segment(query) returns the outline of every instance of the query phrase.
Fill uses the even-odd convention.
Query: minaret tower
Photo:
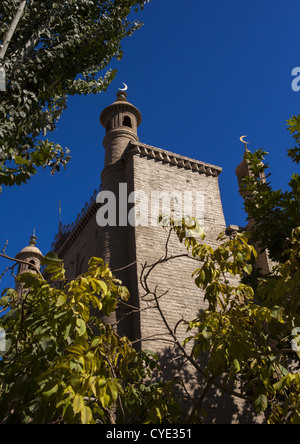
[[[102,257],[110,266],[113,270],[121,268],[128,265],[128,242],[129,228],[124,220],[120,221],[119,206],[126,205],[129,192],[129,183],[132,178],[128,177],[124,162],[122,158],[123,153],[130,144],[139,142],[137,130],[142,120],[141,112],[133,105],[127,101],[127,93],[123,90],[118,90],[116,101],[104,109],[100,116],[100,121],[102,125],[106,130],[106,134],[103,141],[103,145],[105,150],[105,164],[101,175],[102,187],[102,191],[112,193],[115,198],[116,208],[116,226],[110,226],[102,227],[100,231],[101,242],[103,249]],[[119,274],[125,285],[128,283],[126,272]],[[120,193],[120,184],[124,185],[123,192]]]
[[[140,111],[133,105],[127,101],[127,93],[123,90],[119,90],[115,102],[105,108],[100,115],[100,123],[105,128],[106,132],[103,142],[105,153],[105,161],[104,168],[101,175],[102,191],[113,195],[115,199],[116,209],[116,226],[108,225],[99,228],[99,233],[98,240],[101,252],[101,256],[109,265],[116,277],[122,281],[125,286],[132,288],[134,284],[132,282],[135,278],[132,267],[128,268],[129,264],[134,262],[135,258],[134,239],[134,227],[128,226],[127,219],[125,222],[123,211],[121,216],[120,208],[124,205],[127,209],[128,196],[133,190],[133,185],[132,166],[129,166],[124,160],[123,155],[127,148],[130,144],[139,142],[137,131],[142,119]],[[125,314],[123,309],[119,309],[116,316],[121,319]],[[119,328],[122,334],[130,335],[130,332],[126,330],[119,324]],[[106,204],[102,201],[97,202],[101,204]]]
[[[242,185],[243,181],[246,177],[251,177],[253,173],[252,173],[251,169],[250,162],[246,160],[244,155],[242,162],[237,166],[236,171],[236,175],[238,180],[239,190],[241,196],[245,201],[249,196],[249,192],[243,189]],[[268,251],[262,251],[258,244],[253,244],[258,253],[258,257],[255,265],[257,269],[260,269],[261,273],[264,275],[271,273],[273,268],[276,265],[270,259]],[[255,225],[255,221],[251,218],[250,218],[245,231],[251,231]],[[243,140],[244,135],[240,140],[245,144],[245,153],[250,152],[247,146],[249,144]],[[266,182],[265,172],[260,175],[260,181]]]
[[[127,101],[127,92],[120,90],[117,94],[117,98],[115,102],[103,110],[100,116],[100,122],[106,130],[106,135],[103,141],[103,144],[106,152],[105,157],[105,168],[109,165],[113,164],[119,160],[130,141],[136,142],[140,141],[137,135],[137,127],[141,124],[142,118],[140,111],[133,105]]]
[[[120,198],[119,191],[119,184],[124,183],[128,184],[128,179],[126,176],[125,166],[122,160],[122,156],[127,147],[133,142],[139,142],[137,130],[142,120],[141,112],[133,105],[127,101],[127,93],[122,90],[118,90],[116,101],[104,109],[100,116],[100,121],[102,125],[106,130],[106,134],[103,140],[103,144],[105,151],[105,161],[104,168],[101,175],[102,190],[112,192],[116,198],[117,210],[119,209],[119,198],[124,199],[124,193]],[[119,213],[117,216],[117,224],[119,227]],[[121,222],[120,226],[125,226]]]
[[[36,246],[37,242],[37,238],[34,233],[30,238],[29,245],[24,248],[16,255],[16,259],[17,259],[23,262],[19,264],[17,275],[17,277],[24,273],[31,273],[36,274],[38,269],[40,271],[41,262],[43,258],[43,254]],[[19,295],[22,293],[22,288],[19,282],[17,280],[15,288]]]

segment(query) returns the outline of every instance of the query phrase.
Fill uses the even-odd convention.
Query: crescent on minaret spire
[[[128,86],[124,83],[123,82],[124,88],[119,88],[119,90],[124,92],[128,90]]]
[[[250,143],[248,142],[247,142],[243,139],[248,136],[245,135],[240,137],[240,141],[244,144],[245,148],[245,151],[248,151],[248,146],[246,146]]]

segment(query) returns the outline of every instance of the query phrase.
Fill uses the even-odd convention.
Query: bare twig
[[[150,289],[148,281],[152,272],[160,265],[176,259],[186,257],[190,259],[196,259],[187,254],[180,254],[172,256],[167,256],[168,252],[168,247],[166,247],[165,254],[161,259],[150,265],[146,262],[142,267],[142,271],[140,277],[140,282],[145,293],[143,296],[144,299],[147,295],[152,295],[155,303],[155,307],[158,311],[163,322],[169,334],[173,338],[168,342],[173,342],[181,352],[183,357],[191,364],[202,377],[207,378],[207,374],[194,359],[192,353],[190,356],[177,336],[176,333],[178,326],[184,320],[180,320],[176,325],[174,331],[170,326],[168,321],[161,307],[160,302],[161,297],[167,293],[167,291],[160,295],[157,294],[158,286],[156,285],[154,290]],[[216,377],[211,376],[208,380],[207,385],[203,392],[202,396],[197,401],[197,405],[193,406],[195,411],[199,410],[199,406],[202,404],[203,400],[211,386],[214,386],[235,397],[249,401],[251,398],[229,388],[227,384],[223,384],[216,381]],[[169,242],[170,236],[168,235],[167,243]],[[166,338],[162,339],[166,341]]]
[[[0,257],[1,257],[10,261],[12,261],[16,263],[13,267],[10,267],[8,269],[14,268],[15,265],[18,264],[30,265],[30,266],[39,276],[43,278],[43,276],[40,271],[39,268],[32,264],[29,264],[28,262],[8,256],[5,251],[7,247],[8,243],[8,241],[7,241],[2,251],[2,253],[0,253]],[[3,277],[2,275],[1,277]]]
[[[113,273],[117,272],[122,271],[135,265],[136,265],[137,261],[134,261],[134,262],[121,268],[116,269],[112,270]]]
[[[8,241],[7,239],[4,247],[2,251],[3,253],[4,255],[6,250],[6,249],[8,245]]]
[[[8,266],[0,276],[0,283],[2,279],[6,273],[10,270],[14,271],[13,270],[17,264],[12,265],[14,266],[9,267]]]

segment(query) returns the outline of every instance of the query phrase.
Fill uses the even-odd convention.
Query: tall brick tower
[[[102,195],[111,194],[115,200],[116,216],[116,223],[99,227],[99,248],[101,251],[101,256],[110,266],[117,276],[127,288],[131,288],[135,285],[136,277],[136,273],[129,269],[128,264],[135,262],[134,233],[132,229],[128,224],[127,211],[126,207],[129,193],[128,184],[131,182],[128,176],[129,172],[123,157],[124,153],[130,144],[139,142],[137,131],[142,119],[140,111],[133,105],[127,101],[127,95],[125,91],[118,91],[116,101],[104,109],[100,116],[100,122],[106,131],[103,143],[105,151],[105,159],[104,168],[101,175],[102,189]],[[134,316],[130,316],[125,308],[121,306],[116,315],[120,333],[132,337],[139,336],[139,332],[135,331],[136,322]],[[132,297],[131,303],[136,303],[138,302],[134,295],[135,291]],[[98,200],[98,203],[104,203],[106,199]],[[123,190],[120,192],[120,184],[123,184]],[[125,322],[120,322],[121,319],[125,319]],[[121,207],[124,211],[120,212]]]
[[[123,268],[129,264],[128,242],[129,230],[127,222],[127,216],[126,207],[128,196],[127,186],[120,194],[120,184],[128,184],[128,180],[126,167],[123,156],[127,148],[130,144],[139,142],[137,131],[142,119],[141,113],[137,108],[127,101],[127,94],[123,91],[119,91],[115,102],[104,109],[100,116],[100,121],[106,131],[103,143],[105,151],[105,162],[101,177],[103,191],[112,193],[116,200],[116,222],[115,226],[108,225],[101,228],[100,233],[102,248],[102,255],[105,260],[110,263],[111,268],[115,270]],[[129,285],[128,275],[127,270],[119,271],[119,275],[125,285]],[[119,210],[123,206],[126,213],[121,214]]]
[[[174,350],[170,333],[162,319],[162,313],[172,331],[175,331],[179,341],[183,342],[186,337],[186,326],[182,321],[193,320],[206,306],[203,295],[196,286],[192,276],[197,264],[185,255],[187,250],[180,243],[175,235],[168,236],[168,230],[157,224],[156,216],[163,212],[164,200],[169,197],[169,209],[172,214],[178,210],[178,202],[189,200],[189,216],[197,216],[197,203],[201,208],[201,221],[207,235],[206,242],[212,246],[217,246],[217,236],[226,230],[226,226],[219,188],[219,179],[222,169],[216,166],[140,142],[137,131],[142,119],[140,111],[133,105],[127,101],[127,94],[123,91],[119,91],[115,102],[105,108],[101,113],[100,121],[105,130],[103,143],[105,151],[105,164],[101,175],[102,185],[100,195],[97,191],[85,206],[73,224],[63,227],[58,234],[52,247],[64,261],[67,272],[66,278],[73,278],[87,270],[88,260],[93,256],[102,257],[110,266],[116,277],[120,279],[129,289],[131,298],[127,306],[119,306],[116,313],[117,326],[119,334],[126,334],[137,348],[152,350],[159,354],[162,364],[168,364],[169,376],[183,377],[192,390],[201,386],[201,382],[182,361],[177,360],[173,362]],[[112,224],[99,224],[99,210],[103,209],[111,197],[115,210],[115,218]],[[146,294],[141,278],[145,264],[152,264],[171,255],[177,258],[162,261],[148,278],[148,287],[151,291]],[[223,421],[237,409],[233,402],[224,409]],[[154,291],[159,295],[161,313],[155,308]],[[212,416],[220,414],[216,396]]]

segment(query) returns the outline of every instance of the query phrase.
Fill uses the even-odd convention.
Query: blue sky
[[[299,18],[300,8],[299,1],[267,0],[153,0],[135,17],[144,22],[144,27],[123,43],[124,57],[120,62],[114,61],[110,66],[118,69],[118,75],[107,92],[96,96],[70,98],[68,108],[59,122],[57,130],[47,137],[71,149],[72,159],[66,171],[52,177],[47,170],[40,172],[25,186],[4,189],[0,199],[0,251],[8,238],[7,253],[13,256],[27,244],[35,227],[38,238],[38,245],[44,254],[49,251],[59,224],[59,201],[62,201],[62,219],[64,224],[72,223],[99,184],[104,160],[103,138],[104,131],[99,122],[99,116],[103,108],[114,101],[116,92],[123,82],[129,84],[128,100],[140,109],[144,120],[139,129],[139,139],[143,142],[222,167],[223,172],[219,179],[226,223],[244,226],[246,218],[238,191],[235,169],[243,154],[243,146],[239,140],[240,135],[247,135],[251,151],[262,147],[269,152],[268,161],[273,172],[272,183],[275,189],[285,188],[296,167],[286,156],[286,150],[293,146],[293,141],[286,128],[286,120],[300,112],[300,92],[294,92],[291,87],[293,78],[291,74],[294,67],[300,66]],[[13,283],[8,277],[0,282],[0,290]],[[6,261],[0,260],[0,274],[6,265]]]

